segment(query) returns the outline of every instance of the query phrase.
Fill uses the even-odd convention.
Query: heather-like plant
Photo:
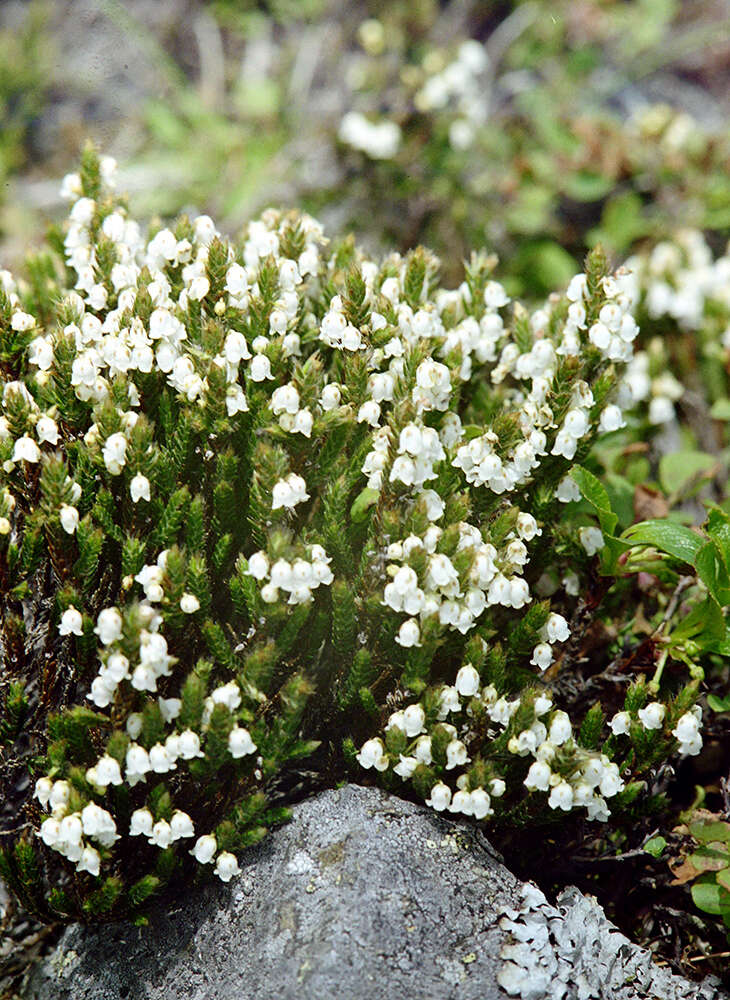
[[[284,818],[286,797],[310,772],[331,783],[350,773],[419,796],[435,809],[510,824],[541,823],[575,809],[598,821],[635,800],[647,771],[675,751],[696,754],[700,748],[696,631],[671,639],[680,601],[672,597],[685,550],[665,547],[651,525],[622,540],[607,491],[587,468],[595,439],[622,426],[621,387],[636,336],[634,279],[624,270],[612,276],[596,251],[562,297],[530,315],[494,278],[495,258],[474,254],[457,289],[439,287],[437,259],[424,249],[372,261],[350,239],[332,246],[311,216],[269,211],[229,244],[206,215],[145,234],[112,191],[114,164],[90,151],[63,188],[72,205],[68,224],[30,264],[27,280],[0,272],[0,672],[0,779],[3,795],[2,874],[26,907],[47,921],[135,915],[172,879],[212,870],[225,882],[240,872],[236,853]],[[654,645],[640,645],[652,679],[613,689],[603,705],[582,694],[583,638],[604,598],[625,644],[636,573],[656,572]],[[691,571],[682,609],[702,617],[707,590]]]

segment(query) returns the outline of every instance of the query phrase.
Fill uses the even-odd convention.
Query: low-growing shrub
[[[2,875],[28,909],[46,921],[134,916],[171,880],[213,870],[225,882],[240,872],[236,853],[286,816],[285,803],[312,783],[373,776],[435,808],[507,825],[553,823],[572,809],[600,822],[636,804],[651,770],[673,753],[697,754],[702,744],[697,698],[703,657],[724,652],[725,522],[718,511],[705,537],[659,519],[625,531],[590,453],[595,440],[622,428],[625,373],[632,360],[638,288],[630,272],[612,274],[597,250],[562,295],[532,313],[509,298],[495,276],[496,259],[476,252],[454,290],[439,286],[437,259],[423,248],[374,262],[349,239],[332,245],[311,216],[269,211],[229,243],[206,215],[145,234],[112,191],[114,164],[90,151],[63,188],[72,205],[68,223],[30,263],[26,280],[0,272],[0,737]],[[640,578],[644,587],[641,628],[634,614]]]

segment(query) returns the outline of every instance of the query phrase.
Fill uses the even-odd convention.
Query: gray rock
[[[67,929],[54,953],[35,970],[25,995],[31,1000],[310,1000],[374,1000],[383,996],[467,1000],[503,1000],[508,994],[538,1000],[634,1000],[654,996],[666,1000],[715,1000],[725,995],[712,984],[690,984],[653,965],[649,953],[635,947],[609,925],[599,905],[572,889],[552,908],[539,891],[514,879],[476,828],[450,822],[425,809],[373,789],[350,786],[321,794],[295,807],[293,821],[242,857],[243,875],[229,887],[214,884],[182,900],[171,912],[154,914],[147,929],[124,925]]]

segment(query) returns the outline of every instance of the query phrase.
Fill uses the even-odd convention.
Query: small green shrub
[[[145,234],[112,191],[113,163],[89,150],[63,188],[72,205],[68,222],[20,280],[0,273],[0,734],[0,788],[17,813],[1,831],[3,876],[27,908],[47,921],[141,916],[156,892],[211,865],[224,882],[239,873],[236,853],[284,818],[287,793],[309,771],[330,782],[369,771],[394,790],[409,790],[432,807],[509,825],[552,823],[574,808],[599,821],[638,799],[645,775],[675,751],[695,755],[702,745],[696,702],[704,657],[726,651],[723,604],[727,574],[720,513],[703,539],[684,528],[678,541],[664,522],[631,528],[594,472],[592,445],[622,427],[621,386],[637,334],[634,281],[594,251],[563,295],[530,315],[494,278],[495,258],[474,253],[457,288],[440,287],[437,259],[425,249],[372,261],[350,239],[331,245],[311,216],[270,211],[229,244],[206,215]],[[656,581],[638,625],[636,586],[651,571]],[[612,663],[625,682],[601,687],[600,671]],[[711,617],[715,645],[698,640]]]

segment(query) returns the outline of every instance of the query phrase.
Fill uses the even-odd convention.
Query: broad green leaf
[[[643,217],[643,204],[639,195],[634,192],[627,192],[609,199],[603,211],[600,227],[589,231],[589,244],[592,246],[599,242],[606,244],[614,251],[622,251],[629,247],[635,240],[648,232],[649,226],[647,219]]]
[[[598,479],[586,469],[580,466],[575,466],[571,471],[571,475],[578,486],[582,496],[595,509],[603,534],[605,543],[601,553],[600,571],[603,576],[615,575],[618,568],[618,561],[623,552],[629,547],[626,542],[616,537],[614,533],[618,522],[618,515],[613,511],[607,491]]]
[[[583,170],[572,174],[568,173],[563,180],[563,191],[568,197],[581,202],[593,202],[601,200],[611,191],[614,182],[611,178],[599,173]]]
[[[162,145],[173,147],[179,147],[189,137],[189,132],[183,119],[179,116],[164,102],[152,100],[146,104],[146,115],[148,127]]]
[[[716,600],[710,596],[695,606],[689,614],[681,620],[671,634],[672,642],[678,643],[691,638],[703,649],[709,651],[720,651],[717,646],[728,641],[728,630],[724,615]]]
[[[730,712],[730,695],[722,698],[714,694],[708,694],[707,699],[708,705],[713,711],[719,713]]]
[[[715,457],[707,453],[689,450],[670,453],[663,456],[659,464],[659,479],[662,487],[667,494],[678,493],[693,480],[706,473],[716,465]]]
[[[688,859],[695,869],[699,872],[718,871],[730,864],[730,857],[726,852],[706,847],[703,847],[691,854]]]
[[[714,915],[721,915],[727,908],[730,898],[730,894],[719,885],[709,882],[695,883],[691,888],[692,897],[695,904],[698,908],[707,913]]]
[[[710,413],[711,417],[718,420],[726,421],[730,421],[730,399],[722,398],[717,400],[712,406]]]
[[[564,287],[576,271],[576,260],[556,243],[549,241],[536,241],[534,242],[525,242],[515,259],[515,266],[523,273],[528,273],[539,288],[544,289],[546,293],[557,287]]]
[[[524,184],[505,214],[505,218],[508,226],[515,233],[531,235],[545,232],[553,206],[555,196],[553,192],[545,188],[530,184]]]
[[[701,547],[696,556],[695,565],[699,576],[719,605],[724,606],[730,603],[730,580],[728,576],[728,572],[718,548],[712,540]]]
[[[607,473],[605,477],[605,483],[610,502],[611,508],[617,515],[619,524],[627,526],[631,524],[634,518],[634,486],[623,476],[613,473]]]
[[[724,511],[719,508],[713,508],[709,512],[705,530],[717,547],[726,570],[730,571],[730,516]]]
[[[701,228],[724,229],[730,227],[730,208],[725,207],[720,209],[713,209],[706,212],[701,223]]]
[[[621,537],[636,545],[640,544],[654,547],[694,567],[696,557],[699,551],[705,543],[705,539],[689,528],[671,521],[655,519],[641,522],[630,527],[624,531]]]
[[[617,516],[612,509],[607,491],[598,479],[586,469],[577,465],[571,469],[571,476],[577,484],[582,495],[595,509],[603,532],[612,535],[618,522]]]
[[[716,821],[714,822],[699,822],[690,824],[690,832],[695,839],[702,843],[706,843],[719,842],[726,843],[730,842],[730,823]]]
[[[660,857],[668,843],[665,838],[661,836],[656,836],[647,841],[644,845],[644,851],[656,858]]]
[[[707,643],[703,642],[702,646],[705,651],[715,653],[722,656],[730,657],[730,638],[726,638],[728,639],[709,642]]]
[[[718,871],[716,875],[717,882],[724,888],[727,890],[730,890],[730,868],[726,867]]]
[[[624,470],[624,474],[628,480],[635,486],[645,484],[651,477],[651,464],[645,456],[641,455],[636,455],[627,460]]]

